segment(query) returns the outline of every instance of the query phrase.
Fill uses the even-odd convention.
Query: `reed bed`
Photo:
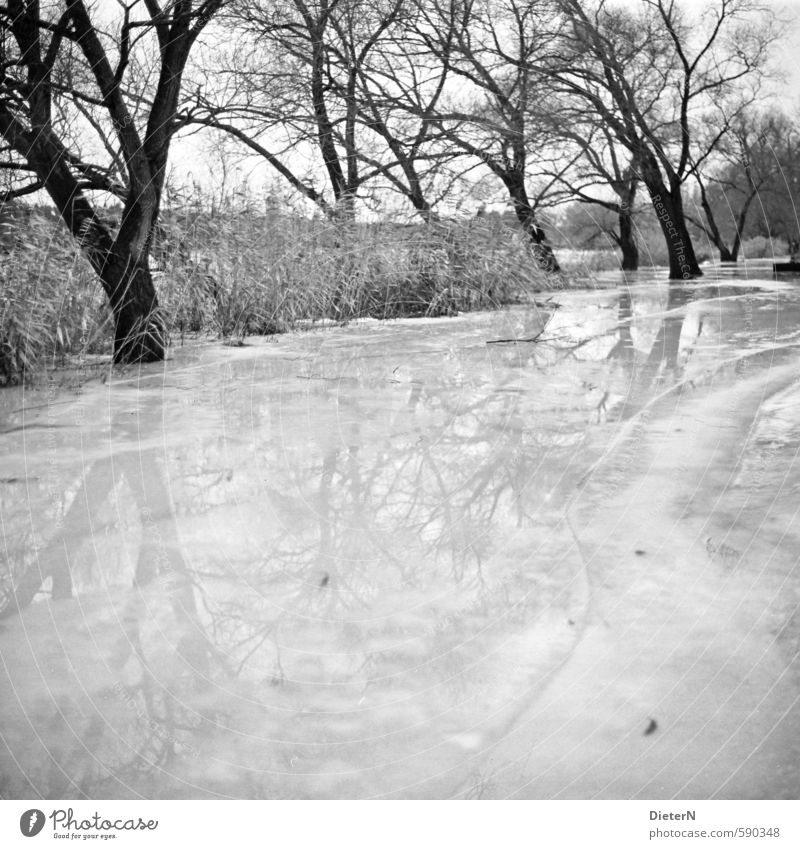
[[[196,335],[242,340],[246,336],[285,332],[316,321],[346,322],[363,317],[386,319],[415,316],[438,316],[523,302],[536,292],[575,284],[568,276],[547,274],[537,267],[524,237],[516,230],[480,219],[422,224],[330,222],[280,214],[256,214],[251,210],[206,211],[195,209],[168,209],[162,218],[152,259],[159,303],[174,344]],[[0,384],[14,383],[74,358],[111,352],[112,325],[102,289],[67,231],[53,216],[32,214],[5,247],[0,268]]]

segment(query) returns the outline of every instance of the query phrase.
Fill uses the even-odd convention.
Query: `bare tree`
[[[356,115],[354,74],[349,74],[343,83],[344,97],[340,99],[334,80],[338,66],[331,61],[339,34],[347,26],[346,22],[337,27],[341,14],[352,10],[337,0],[323,0],[308,3],[303,0],[293,0],[280,9],[267,0],[235,3],[231,7],[234,22],[246,26],[245,39],[250,54],[240,67],[234,90],[239,102],[230,102],[215,110],[218,115],[231,114],[234,120],[221,128],[234,135],[263,157],[265,152],[254,145],[251,134],[236,127],[236,118],[254,119],[256,135],[279,127],[292,132],[291,147],[296,154],[298,143],[310,143],[316,148],[334,200],[329,205],[322,193],[309,186],[303,193],[324,208],[328,206],[339,216],[352,217],[355,197],[361,181],[355,149]],[[362,55],[370,49],[385,22],[380,21],[377,31],[373,31],[359,51]],[[294,180],[295,187],[301,188],[299,180]]]
[[[416,7],[407,0],[387,0],[378,4],[361,0],[321,0],[315,3],[295,0],[278,10],[269,2],[232,3],[225,20],[236,46],[207,56],[203,82],[184,118],[185,123],[203,125],[224,131],[275,169],[292,187],[330,218],[353,218],[356,200],[379,202],[381,188],[400,194],[426,220],[435,217],[436,194],[434,186],[453,155],[441,146],[432,145],[436,130],[427,117],[441,96],[448,70],[412,52],[404,35]],[[403,96],[414,100],[415,113],[398,105]]]
[[[776,188],[774,176],[781,171],[780,152],[796,133],[791,121],[782,113],[774,110],[763,113],[740,113],[732,122],[730,131],[718,148],[716,162],[707,161],[705,172],[695,171],[704,221],[687,216],[710,240],[718,250],[721,262],[737,262],[752,203],[759,197],[762,204],[768,203]]]
[[[556,271],[560,268],[538,217],[548,193],[557,185],[557,177],[546,176],[547,168],[539,168],[537,181],[537,167],[544,162],[551,166],[562,158],[547,147],[552,139],[545,126],[531,119],[533,104],[545,95],[540,76],[533,69],[545,44],[552,38],[554,19],[550,2],[512,0],[417,0],[420,12],[409,35],[409,44],[417,43],[443,66],[456,82],[425,119],[436,126],[440,137],[472,161],[464,170],[473,171],[476,164],[488,170],[503,186],[517,219],[532,243],[536,260],[544,269]],[[405,106],[414,111],[415,105],[408,99]]]
[[[798,219],[798,206],[800,206],[800,124],[795,116],[785,128],[781,135],[774,140],[774,146],[764,153],[771,164],[769,180],[760,188],[758,195],[758,206],[761,214],[753,220],[752,232],[770,238],[783,238],[795,244],[795,254],[800,248],[800,223]]]
[[[671,279],[682,279],[701,275],[687,225],[682,190],[684,182],[710,156],[728,128],[721,125],[716,133],[698,134],[699,123],[710,102],[727,97],[736,88],[742,104],[748,100],[741,90],[748,84],[756,85],[764,68],[769,46],[777,36],[771,15],[749,0],[714,0],[695,20],[673,0],[642,0],[639,12],[609,6],[602,0],[592,4],[578,0],[556,0],[568,24],[546,62],[539,63],[539,70],[551,79],[557,92],[583,101],[630,152],[639,176],[648,190],[668,248]]]
[[[608,128],[598,123],[587,122],[585,114],[574,113],[552,104],[546,112],[539,110],[540,120],[550,122],[553,138],[563,140],[564,145],[573,147],[580,152],[580,158],[570,157],[572,168],[552,170],[549,175],[563,188],[566,199],[591,207],[598,207],[613,213],[616,225],[600,228],[617,244],[621,254],[621,269],[629,272],[639,268],[639,250],[636,237],[634,219],[640,182],[636,165],[627,150],[619,144]]]
[[[91,11],[83,0],[42,4],[36,0],[9,0],[0,10],[0,132],[5,143],[6,165],[30,175],[30,180],[9,190],[10,197],[44,189],[90,261],[108,297],[115,320],[114,359],[118,362],[145,362],[164,358],[165,334],[149,266],[149,252],[158,218],[170,144],[175,131],[184,70],[195,41],[225,0],[176,0],[161,5],[159,0],[120,0],[112,20],[102,16],[108,7]],[[95,128],[105,140],[96,162],[82,153],[67,115]],[[94,192],[120,196],[124,210],[118,228],[112,228],[99,214]],[[153,51],[153,82],[143,91],[131,69],[142,70],[136,58]]]
[[[449,165],[461,155],[448,144],[445,135],[432,119],[436,115],[451,74],[449,65],[439,62],[409,36],[421,15],[415,2],[404,0],[368,53],[355,51],[353,33],[341,33],[341,43],[348,46],[339,62],[348,69],[348,81],[354,74],[356,86],[352,90],[352,100],[357,110],[357,119],[366,131],[357,152],[359,159],[371,170],[370,178],[380,178],[384,186],[406,198],[425,221],[437,220],[436,204],[447,195],[458,174],[450,170]]]

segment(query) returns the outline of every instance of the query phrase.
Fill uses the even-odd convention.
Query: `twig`
[[[527,338],[511,338],[505,339],[487,340],[486,344],[515,343],[529,343],[538,341],[544,332],[544,328],[533,337]]]

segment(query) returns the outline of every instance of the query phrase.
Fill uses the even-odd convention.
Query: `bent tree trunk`
[[[146,258],[135,260],[125,250],[113,249],[100,261],[94,259],[95,269],[108,296],[115,322],[114,359],[115,363],[142,363],[163,360],[165,351],[165,328],[163,319],[159,312],[156,292]]]
[[[683,208],[680,183],[676,181],[669,190],[665,184],[654,157],[646,157],[641,169],[642,178],[647,188],[666,243],[669,261],[669,277],[674,280],[689,279],[702,276],[694,251]]]
[[[20,129],[10,120],[0,121],[3,136],[9,138],[35,170],[37,176],[98,277],[109,300],[115,322],[114,360],[118,363],[152,362],[164,358],[165,334],[148,263],[151,234],[158,219],[159,195],[152,179],[146,190],[138,195],[132,192],[125,203],[120,231],[116,238],[98,216],[68,164],[66,149],[50,130],[42,128],[35,136]]]
[[[70,205],[63,216],[75,234],[83,252],[97,275],[109,302],[115,325],[113,358],[115,363],[137,364],[164,360],[166,340],[166,330],[149,267],[149,239],[143,239],[144,245],[137,252],[120,237],[115,240],[104,226],[92,214],[80,225],[74,213],[74,205]],[[147,226],[137,217],[137,231]]]
[[[180,124],[177,120],[184,71],[195,41],[225,0],[182,0],[172,3],[144,2],[148,13],[141,21],[131,22],[128,12],[137,3],[125,4],[118,31],[110,18],[101,31],[93,19],[94,13],[83,0],[52,4],[14,0],[0,7],[0,53],[4,70],[0,87],[0,135],[6,148],[22,159],[21,167],[35,178],[33,185],[47,192],[99,277],[110,302],[116,324],[114,358],[118,362],[146,362],[164,358],[165,333],[148,264],[153,229],[157,226],[170,142]],[[106,116],[90,122],[101,134],[102,146],[113,152],[114,169],[88,163],[69,145],[78,140],[67,116],[54,105],[53,68],[76,69],[69,97],[94,103]],[[130,59],[132,27],[138,38],[151,30],[159,47],[151,86],[149,74],[145,90],[131,84]],[[125,198],[121,225],[117,236],[101,221],[88,193],[96,191]],[[126,190],[112,175],[120,163],[124,165]],[[104,136],[107,118],[114,135]]]
[[[504,175],[503,180],[509,192],[517,219],[530,240],[533,254],[537,264],[542,270],[550,272],[560,272],[560,266],[541,226],[537,223],[533,209],[530,204],[523,181],[515,171],[510,174]]]
[[[123,223],[116,240],[104,224],[89,212],[79,224],[74,203],[65,210],[63,216],[75,234],[81,248],[99,279],[108,299],[115,323],[113,362],[133,364],[159,361],[164,359],[166,339],[165,323],[160,312],[149,264],[151,234],[157,220],[157,200],[150,199],[150,203],[129,199],[123,212]]]
[[[654,188],[648,187],[655,212],[660,224],[667,248],[669,260],[669,277],[674,280],[689,279],[702,276],[695,254],[683,211],[679,191],[675,193],[668,191],[663,184]]]

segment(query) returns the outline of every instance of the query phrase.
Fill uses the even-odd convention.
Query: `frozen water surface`
[[[68,389],[7,390],[0,398],[3,617],[0,621],[0,791],[8,798],[262,797],[797,798],[800,792],[800,599],[798,499],[800,481],[800,287],[751,266],[737,271],[711,270],[702,282],[676,287],[646,274],[591,291],[558,293],[559,309],[525,308],[439,320],[366,323],[250,342],[240,350],[211,345],[178,349],[170,361]]]

